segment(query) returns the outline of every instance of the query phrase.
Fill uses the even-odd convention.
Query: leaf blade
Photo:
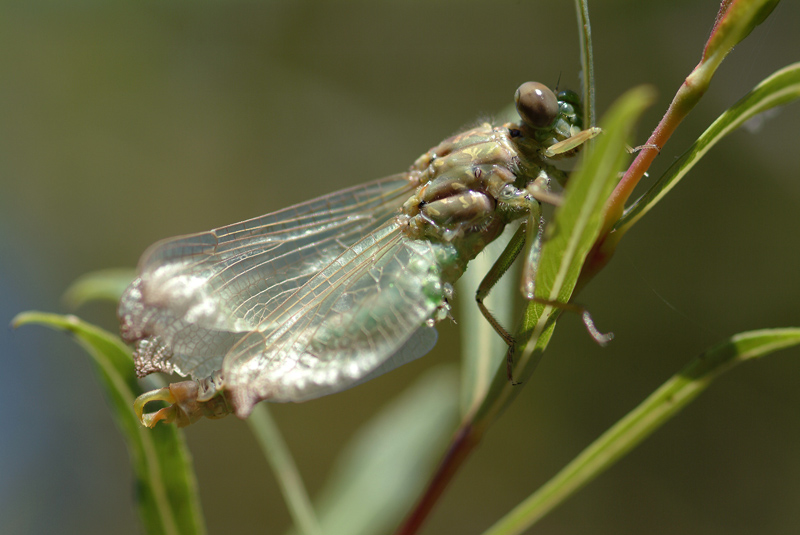
[[[762,81],[741,99],[717,118],[684,154],[679,157],[661,176],[644,195],[627,208],[615,227],[617,240],[662,199],[693,167],[711,148],[723,138],[737,129],[747,121],[759,114],[773,108],[790,103],[800,97],[800,63],[795,63],[777,71]]]
[[[431,369],[359,430],[338,458],[324,487],[315,501],[323,533],[327,535],[376,535],[387,532],[398,523],[414,502],[439,458],[441,450],[452,432],[458,419],[458,374],[451,366]]]
[[[15,327],[36,324],[71,333],[91,357],[115,420],[126,441],[135,475],[139,514],[145,532],[152,534],[205,534],[206,530],[189,453],[182,433],[173,426],[161,426],[156,430],[148,430],[141,426],[132,409],[133,401],[142,391],[138,384],[129,351],[116,336],[82,321],[76,317],[36,312],[25,312],[16,316],[11,324]]]
[[[486,531],[483,535],[512,535],[524,532],[546,514],[611,466],[679,412],[709,386],[712,380],[738,363],[765,356],[775,351],[800,344],[800,328],[754,330],[738,334],[718,344],[692,361],[655,391],[646,399],[594,441],[551,479]]]

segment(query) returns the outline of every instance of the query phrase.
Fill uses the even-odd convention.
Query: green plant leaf
[[[395,526],[409,509],[424,486],[458,420],[458,373],[450,366],[431,369],[357,432],[339,456],[324,487],[315,501],[322,532],[328,535],[372,535],[386,532]]]
[[[684,154],[670,166],[648,191],[626,210],[615,226],[615,231],[622,235],[667,194],[718,141],[758,114],[778,106],[786,104],[800,97],[800,63],[795,63],[776,72],[764,80],[717,119],[710,126]]]
[[[152,430],[142,427],[132,409],[134,399],[142,392],[137,380],[129,350],[117,337],[75,317],[37,312],[26,312],[16,316],[12,323],[14,327],[31,324],[42,325],[74,334],[76,340],[91,356],[114,418],[127,443],[134,471],[139,513],[145,532],[151,535],[156,534],[175,535],[202,534],[206,532],[190,455],[186,447],[183,433],[173,426],[161,426]]]
[[[701,62],[696,71],[698,75],[710,77],[727,54],[753,30],[757,25],[761,24],[777,5],[780,0],[724,0],[721,4],[714,26],[704,49]]]
[[[602,126],[604,132],[597,140],[579,169],[571,176],[566,191],[563,205],[556,211],[553,222],[548,227],[536,281],[537,295],[550,300],[568,302],[578,279],[585,258],[599,234],[603,218],[604,207],[608,197],[619,179],[619,175],[628,156],[626,149],[635,122],[643,110],[654,100],[654,91],[648,87],[639,87],[624,94],[609,112]],[[540,304],[534,308],[543,309]]]
[[[549,481],[488,530],[483,535],[509,535],[522,533],[551,510],[612,465],[675,415],[704,390],[719,375],[739,363],[764,356],[775,351],[800,344],[800,328],[754,330],[738,334],[717,345],[693,360],[682,370],[666,382],[645,400],[591,444]]]
[[[114,269],[99,270],[85,274],[72,283],[63,296],[64,300],[70,308],[77,308],[90,301],[103,300],[115,302],[119,300],[124,291],[135,277],[135,270],[127,268],[112,268]]]
[[[592,261],[586,274],[588,278],[601,269],[613,255],[621,233],[607,236],[625,212],[625,205],[641,179],[646,173],[656,156],[665,145],[677,128],[706,92],[718,66],[735,45],[747,36],[754,27],[762,22],[773,10],[778,0],[723,0],[720,7],[711,35],[704,49],[701,60],[680,86],[663,117],[644,146],[628,169],[615,190],[610,201],[603,232],[602,242],[596,253],[598,260]]]

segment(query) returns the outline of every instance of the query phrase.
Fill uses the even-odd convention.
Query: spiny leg
[[[526,299],[552,304],[548,301],[534,297],[534,286],[541,248],[541,243],[545,225],[545,221],[541,213],[541,205],[535,201],[531,201],[527,222],[519,227],[498,259],[481,282],[476,293],[476,300],[479,308],[486,319],[494,329],[508,345],[506,356],[508,381],[513,385],[521,384],[513,380],[513,359],[516,347],[516,338],[502,326],[485,306],[483,301],[491,290],[511,266],[521,251],[525,250],[525,263],[522,280],[522,292]],[[562,303],[552,303],[555,306],[562,306]]]
[[[527,225],[530,229],[537,228],[536,232],[526,232],[525,248],[526,252],[521,284],[521,290],[524,297],[537,303],[573,312],[579,314],[590,335],[599,345],[604,346],[613,339],[613,333],[604,334],[597,329],[589,312],[585,307],[574,303],[567,303],[541,298],[535,296],[535,280],[541,254],[542,240],[546,223],[539,210],[531,210]]]
[[[503,327],[486,307],[483,301],[502,276],[507,272],[521,251],[525,250],[525,262],[521,287],[524,297],[537,303],[580,314],[587,331],[598,344],[605,346],[613,337],[613,333],[603,334],[597,329],[589,312],[585,307],[572,303],[566,303],[535,297],[535,279],[540,257],[542,240],[545,224],[539,203],[534,201],[531,206],[526,224],[521,225],[512,237],[504,250],[481,282],[476,292],[476,301],[481,312],[492,327],[501,337],[508,346],[506,357],[508,381],[513,385],[520,384],[513,380],[513,359],[516,347],[516,339],[508,330]]]
[[[512,265],[524,246],[526,239],[526,225],[522,224],[517,230],[509,241],[505,248],[478,286],[475,297],[479,309],[488,322],[508,346],[507,357],[507,372],[509,381],[513,384],[518,384],[513,381],[513,356],[516,343],[514,336],[502,326],[484,304],[484,300],[491,290]]]

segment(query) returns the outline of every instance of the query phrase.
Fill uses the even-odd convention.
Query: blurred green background
[[[577,30],[571,2],[519,0],[436,2],[74,1],[2,1],[0,13],[0,321],[28,309],[67,312],[59,297],[74,278],[96,269],[134,265],[146,246],[163,237],[203,230],[266,213],[314,196],[406,169],[417,156],[458,129],[507,106],[517,85],[529,79],[579,89]],[[423,533],[480,533],[696,354],[733,333],[756,328],[800,325],[800,152],[797,147],[800,106],[795,104],[726,139],[624,240],[614,261],[581,295],[601,329],[613,330],[618,338],[605,350],[594,345],[575,317],[564,317],[537,375],[467,463],[425,526]],[[630,456],[540,523],[540,532],[565,534],[798,533],[800,512],[800,352],[793,349],[732,371]],[[0,434],[0,533],[138,534],[128,453],[112,422],[85,356],[64,334],[30,327],[0,331],[2,430]],[[657,86],[660,99],[641,124],[638,141],[642,143],[699,55],[716,13],[717,1],[605,2],[592,5],[599,115],[626,89],[645,82]],[[232,417],[188,428],[210,533],[282,533],[290,521],[278,489],[245,424]],[[434,353],[393,373],[349,391],[308,403],[272,407],[313,494],[348,435],[429,366],[459,358],[458,326],[445,321]],[[709,92],[656,161],[654,176],[667,167],[715,117],[771,72],[799,58],[800,4],[785,1],[723,64]],[[116,331],[113,305],[93,304],[78,311],[84,318]]]

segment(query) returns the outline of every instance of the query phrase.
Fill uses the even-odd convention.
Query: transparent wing
[[[393,219],[355,243],[265,317],[260,326],[243,337],[225,358],[222,369],[226,387],[232,394],[237,415],[244,417],[259,400],[301,401],[348,389],[376,370],[404,345],[418,343],[420,338],[411,338],[438,308],[445,305],[446,293],[439,268],[443,255],[452,254],[448,245],[406,238]]]
[[[361,238],[373,232],[392,218],[414,188],[404,173],[318,198],[268,215],[203,233],[174,238],[157,243],[146,252],[139,264],[139,276],[122,297],[118,311],[123,338],[136,344],[135,357],[140,374],[156,371],[176,371],[184,375],[203,377],[221,368],[224,355],[251,330],[269,328],[263,320],[293,294]]]

